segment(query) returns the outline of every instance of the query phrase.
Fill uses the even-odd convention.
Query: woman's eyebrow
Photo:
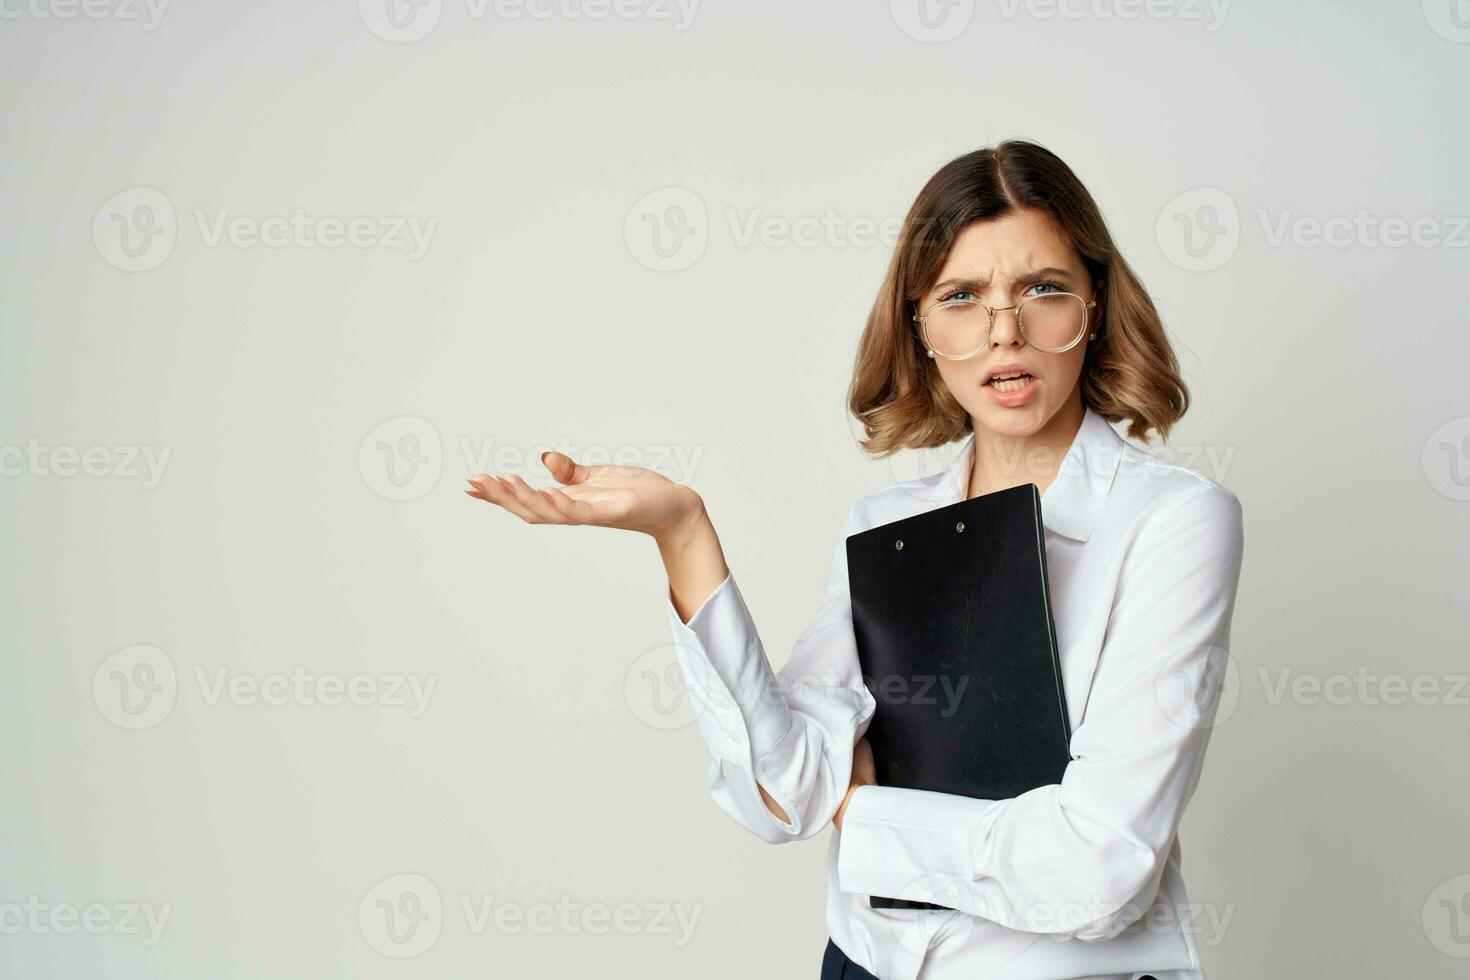
[[[987,285],[989,281],[971,277],[952,277],[938,283],[930,290],[931,294],[945,288],[970,289],[980,289]],[[1056,267],[1044,267],[1023,273],[1016,277],[1018,282],[1032,281],[1044,277],[1072,279],[1072,273]]]

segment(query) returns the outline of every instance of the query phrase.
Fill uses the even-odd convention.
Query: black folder
[[[866,734],[874,756],[878,784],[996,800],[1013,798],[1035,788],[1060,782],[1069,760],[1071,736],[1050,599],[1040,496],[1037,486],[1030,483],[951,504],[846,537],[853,625],[862,674],[877,707]],[[927,902],[871,895],[871,908],[947,909]]]

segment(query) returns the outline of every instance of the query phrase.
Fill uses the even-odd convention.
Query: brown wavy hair
[[[1099,291],[1098,336],[1085,355],[1081,379],[1082,401],[1111,422],[1128,422],[1127,435],[1147,441],[1150,429],[1164,438],[1189,407],[1189,393],[1151,297],[1118,251],[1095,201],[1072,170],[1058,156],[1031,141],[1011,140],[957,157],[934,174],[919,193],[905,219],[898,244],[860,340],[848,396],[849,411],[862,423],[867,436],[860,446],[869,454],[886,456],[904,448],[933,448],[967,435],[971,419],[945,385],[911,320],[916,301],[934,286],[956,238],[969,224],[1029,208],[1049,214],[1070,238]]]

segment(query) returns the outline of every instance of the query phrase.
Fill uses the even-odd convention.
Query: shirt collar
[[[1069,538],[1086,541],[1101,514],[1127,443],[1104,418],[1089,406],[1085,406],[1083,419],[1053,481],[1041,496],[1044,526]],[[930,497],[931,508],[959,502],[965,498],[974,454],[974,434],[972,430],[955,459],[941,475]]]

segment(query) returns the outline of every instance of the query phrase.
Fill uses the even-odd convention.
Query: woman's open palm
[[[501,477],[483,473],[469,478],[468,495],[497,505],[532,524],[594,525],[639,531],[656,536],[676,531],[700,512],[702,501],[690,487],[674,482],[651,469],[622,465],[581,465],[558,451],[547,451],[540,457],[553,477],[564,486],[536,490],[514,473]]]

